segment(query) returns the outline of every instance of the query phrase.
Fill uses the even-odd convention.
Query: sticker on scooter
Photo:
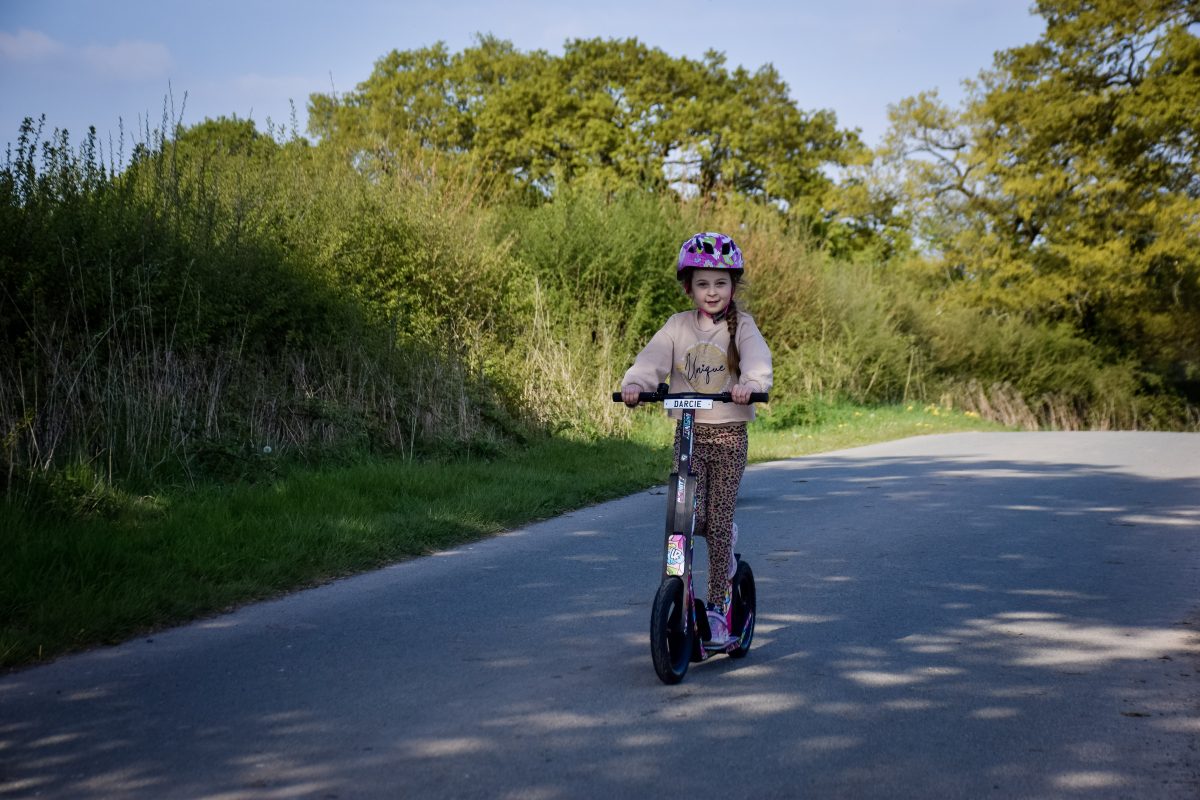
[[[686,537],[683,535],[671,535],[668,539],[666,562],[666,571],[668,575],[673,575],[677,576],[684,574],[685,560],[685,554],[684,549],[686,542]]]
[[[669,409],[679,410],[686,409],[702,409],[707,410],[713,408],[713,399],[688,398],[675,398],[663,400],[664,408]]]

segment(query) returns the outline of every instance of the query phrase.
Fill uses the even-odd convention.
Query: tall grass
[[[28,122],[0,178],[0,223],[3,235],[0,360],[0,458],[7,492],[34,486],[68,469],[108,483],[243,478],[292,458],[312,462],[335,455],[489,448],[526,433],[501,384],[488,373],[508,269],[504,248],[493,244],[469,184],[407,173],[369,182],[343,161],[300,142],[278,144],[236,120],[212,123],[135,150],[132,162],[119,176],[108,176],[91,142],[73,150],[64,134],[43,142]]]
[[[686,301],[673,277],[675,252],[687,233],[676,205],[667,199],[639,192],[614,195],[568,189],[550,203],[507,209],[501,228],[524,278],[513,286],[521,326],[513,340],[522,363],[516,368],[525,382],[524,405],[547,430],[585,436],[621,435],[629,431],[629,415],[612,403],[611,398],[632,358],[670,314],[686,306]]]
[[[525,380],[522,401],[528,412],[542,427],[556,433],[586,438],[626,434],[630,428],[629,416],[610,400],[610,395],[619,384],[629,352],[616,334],[621,328],[613,310],[596,303],[582,305],[565,319],[555,320],[545,292],[536,283],[533,292],[533,317],[523,338]]]

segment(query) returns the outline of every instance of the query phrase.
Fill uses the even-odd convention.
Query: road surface
[[[652,672],[647,639],[649,609],[659,575],[664,497],[655,489],[477,543],[0,678],[0,796],[83,798],[613,798],[722,796],[764,798],[1200,798],[1200,435],[1151,433],[1012,433],[931,436],[751,467],[740,499],[741,550],[756,572],[761,620],[750,656],[693,665],[682,685],[664,687]]]

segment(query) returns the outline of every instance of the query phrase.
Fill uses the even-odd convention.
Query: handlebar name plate
[[[707,410],[713,408],[713,400],[709,399],[690,398],[684,399],[682,397],[663,400],[664,408],[673,410],[692,409],[700,409]]]

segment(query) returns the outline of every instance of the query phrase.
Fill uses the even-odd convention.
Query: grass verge
[[[384,461],[333,469],[297,472],[269,484],[169,491],[129,504],[112,516],[79,518],[0,504],[0,648],[0,667],[27,666],[88,646],[116,642],[145,631],[225,610],[237,605],[444,548],[644,488],[662,480],[669,466],[671,427],[658,411],[646,409],[629,439],[586,442],[551,439],[494,460],[423,463]],[[932,408],[895,407],[874,409],[838,407],[825,409],[805,427],[784,427],[768,413],[751,431],[751,461],[772,460],[924,433],[996,428],[973,417]]]

